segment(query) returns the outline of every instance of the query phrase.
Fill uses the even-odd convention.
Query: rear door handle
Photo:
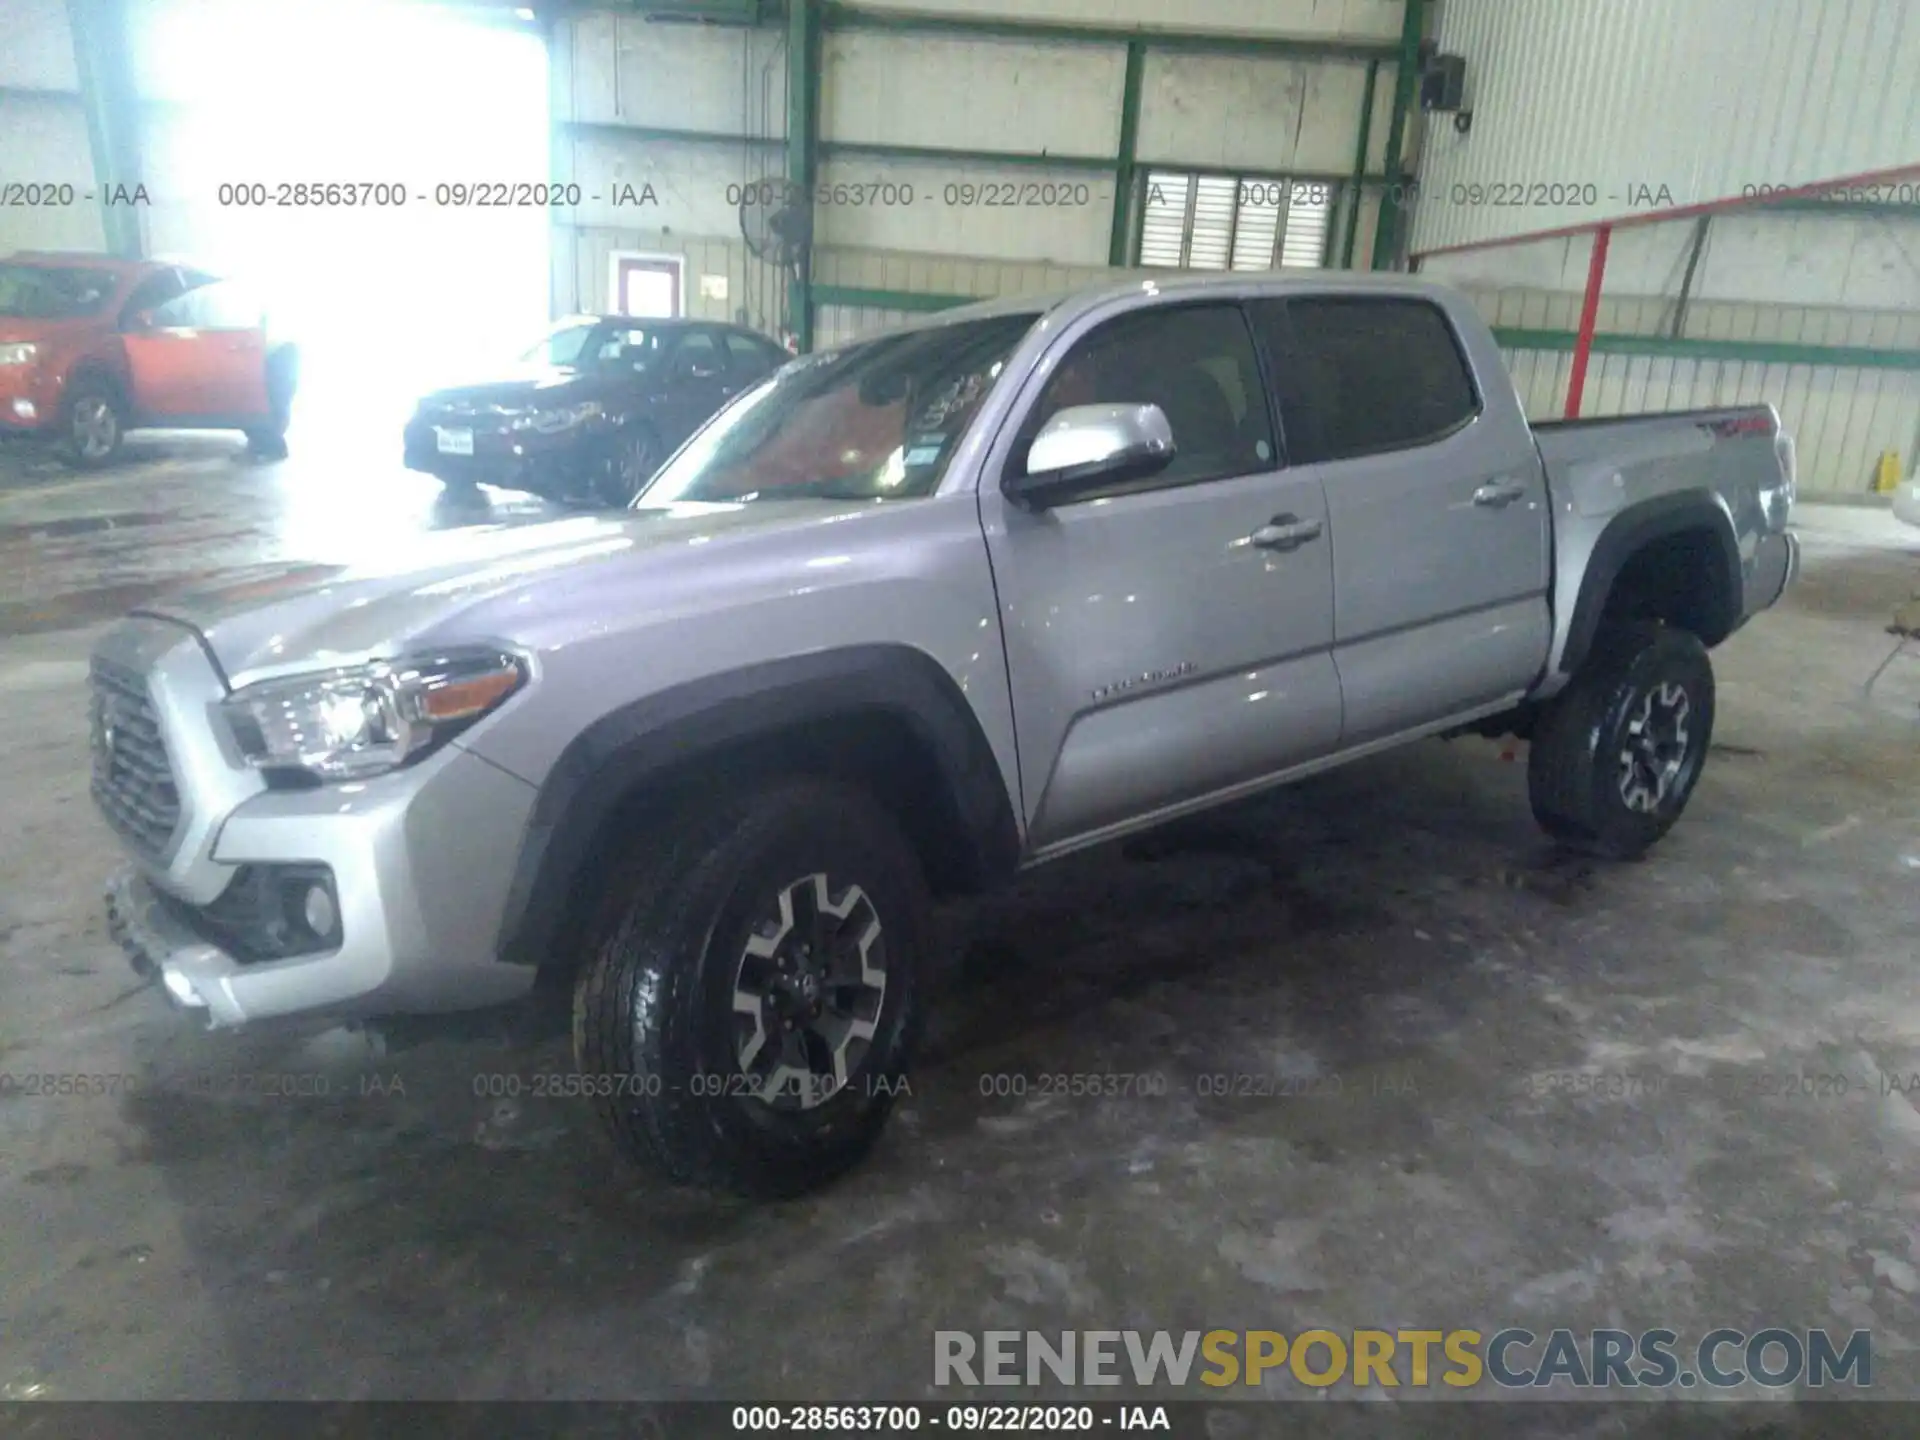
[[[1502,508],[1522,498],[1526,492],[1524,486],[1511,481],[1494,481],[1481,485],[1473,494],[1473,503],[1478,506],[1496,508]]]
[[[1274,517],[1249,537],[1250,543],[1256,547],[1276,551],[1291,551],[1319,537],[1323,530],[1323,522],[1317,519],[1304,521],[1289,512]]]

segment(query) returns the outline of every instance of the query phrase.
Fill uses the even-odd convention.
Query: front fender
[[[641,787],[695,771],[705,761],[724,767],[730,753],[807,728],[876,712],[903,726],[937,768],[949,813],[941,818],[961,842],[955,862],[968,885],[1013,872],[1022,846],[1012,800],[986,736],[954,679],[932,658],[908,645],[872,644],[788,657],[692,681],[620,707],[592,723],[564,748],[537,795],[506,906],[499,957],[508,963],[538,966],[559,948],[581,916],[569,913],[577,882],[611,838],[608,826]]]

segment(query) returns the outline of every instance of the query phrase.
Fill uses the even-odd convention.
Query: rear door
[[[1250,310],[1272,360],[1288,451],[1324,486],[1332,540],[1334,657],[1340,677],[1345,717],[1341,744],[1354,745],[1412,729],[1515,694],[1533,683],[1549,645],[1550,521],[1544,475],[1498,354],[1474,357],[1482,373],[1499,378],[1483,395],[1458,328],[1441,305],[1422,295],[1333,295],[1255,301]]]
[[[676,448],[694,430],[725,403],[732,393],[731,369],[722,331],[716,326],[685,326],[678,334],[668,354],[658,406],[667,449]]]
[[[756,384],[781,366],[791,357],[784,351],[770,342],[738,330],[724,332],[730,365],[729,394],[737,393]]]
[[[1008,465],[1023,466],[1025,449],[1046,419],[1069,405],[1157,403],[1167,415],[1178,454],[1160,474],[1036,513],[1006,500],[997,469],[982,481],[981,501],[1008,653],[1030,843],[1042,852],[1097,838],[1104,830],[1244,785],[1333,748],[1339,733],[1339,690],[1332,664],[1332,566],[1324,500],[1315,475],[1285,468],[1278,455],[1267,394],[1247,319],[1237,302],[1161,305],[1108,319],[1072,343],[1016,423]]]
[[[147,324],[122,336],[134,387],[134,406],[151,424],[242,424],[268,415],[264,316],[257,302],[233,282],[213,281],[195,287],[146,313]]]

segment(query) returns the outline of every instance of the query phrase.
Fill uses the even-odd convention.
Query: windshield
[[[517,357],[523,362],[559,367],[575,367],[581,363],[583,352],[598,328],[598,321],[574,320],[561,323],[555,327],[537,344]]]
[[[117,287],[118,279],[113,271],[74,267],[0,264],[0,316],[11,318],[66,319],[89,317],[100,313],[112,299]]]
[[[682,502],[733,502],[800,498],[899,499],[923,497],[935,491],[957,446],[1015,347],[1039,316],[1030,313],[953,323],[867,341],[791,363],[716,419],[674,459],[635,502],[642,509]]]

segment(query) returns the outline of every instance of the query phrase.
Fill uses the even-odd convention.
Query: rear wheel
[[[795,779],[673,821],[665,820],[616,867],[574,993],[574,1051],[601,1120],[619,1151],[678,1182],[760,1197],[791,1196],[815,1188],[856,1165],[878,1138],[903,1083],[919,1029],[918,979],[928,944],[929,900],[914,853],[892,818],[865,792],[838,783]]]
[[[94,468],[107,464],[119,452],[124,438],[125,420],[124,405],[117,390],[103,382],[83,380],[70,392],[63,410],[61,450],[68,462],[80,468]]]
[[[1557,841],[1608,858],[1636,858],[1662,837],[1681,816],[1701,772],[1711,739],[1715,699],[1714,676],[1705,646],[1689,632],[1651,622],[1622,622],[1604,630],[1587,662],[1568,688],[1550,703],[1536,726],[1529,758],[1529,791],[1535,818]]]

